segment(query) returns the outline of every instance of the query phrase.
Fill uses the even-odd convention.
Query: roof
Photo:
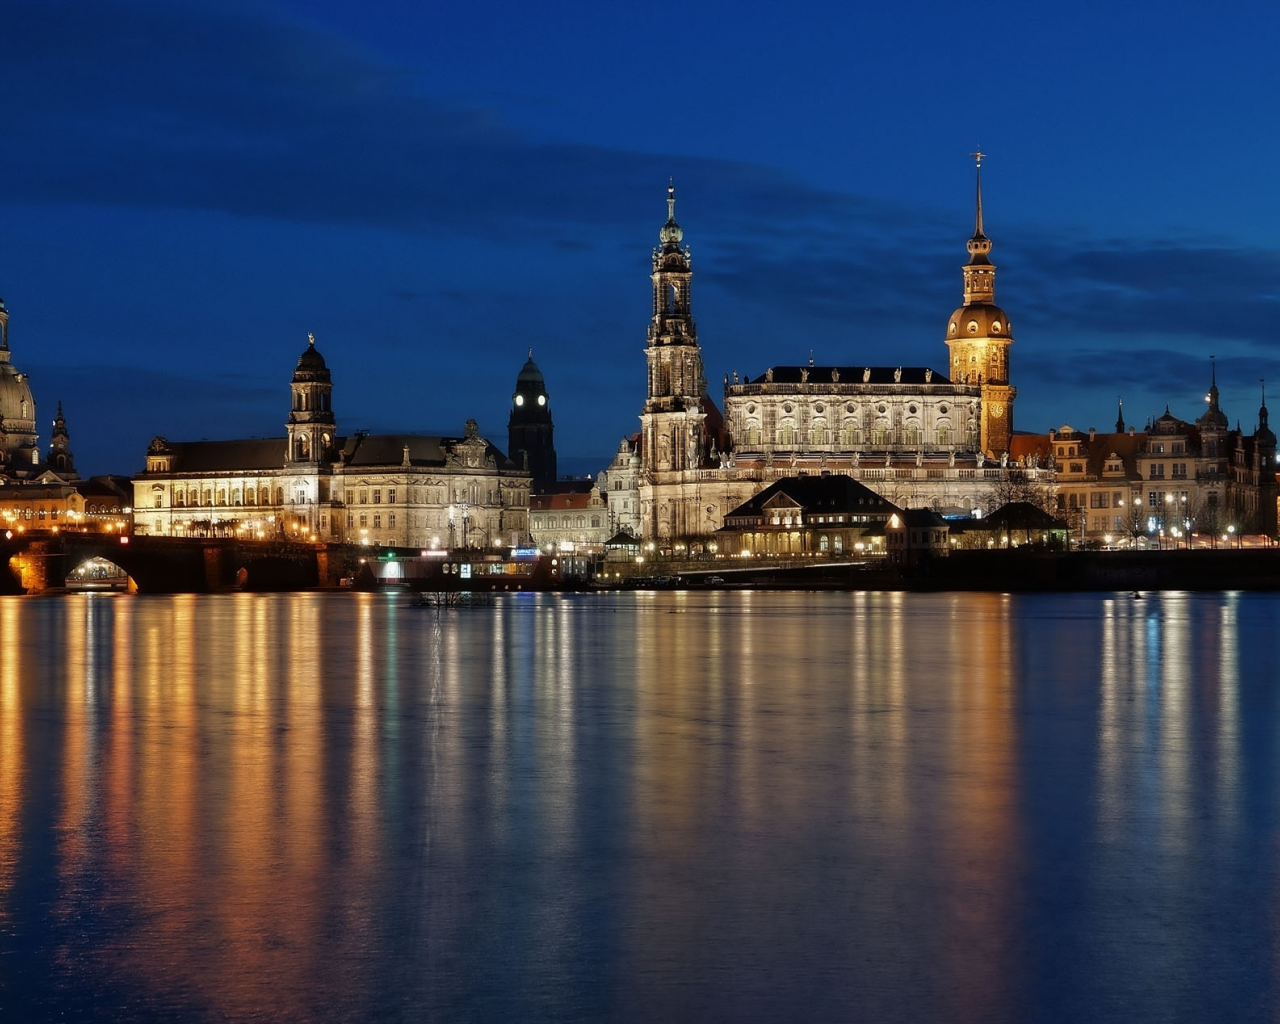
[[[591,491],[586,492],[566,492],[531,494],[529,501],[529,511],[572,510],[587,509],[591,507],[594,495]]]
[[[776,366],[771,368],[771,379],[768,373],[743,381],[747,384],[794,384],[807,383],[815,385],[830,384],[858,384],[885,385],[902,384],[915,386],[930,385],[948,385],[952,383],[946,376],[927,367],[883,366]]]
[[[910,528],[930,527],[935,528],[949,528],[949,523],[940,515],[928,508],[912,508],[901,511],[900,515],[904,526]]]
[[[788,477],[778,480],[729,513],[726,518],[758,517],[774,498],[784,495],[793,501],[807,513],[818,513],[827,510],[834,512],[856,512],[860,514],[874,514],[886,517],[900,509],[874,491],[850,477],[842,474],[826,474],[819,476]]]
[[[991,530],[1018,529],[1053,530],[1065,530],[1069,527],[1065,521],[1057,519],[1042,509],[1028,502],[1010,502],[998,509],[990,515],[979,521],[977,525],[984,525]]]
[[[217,441],[167,442],[167,450],[173,457],[174,471],[180,473],[235,473],[282,470],[287,463],[288,443],[285,437]],[[411,466],[445,466],[447,459],[447,448],[465,443],[463,438],[405,434],[387,435],[357,435],[335,438],[335,445],[347,467],[360,469],[403,465],[405,446],[409,448],[409,460]],[[515,469],[514,464],[494,445],[485,440],[485,458],[492,456],[498,469]]]

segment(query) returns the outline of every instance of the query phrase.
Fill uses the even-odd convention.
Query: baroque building
[[[1008,316],[996,305],[991,243],[984,230],[980,153],[978,157],[974,233],[968,242],[969,259],[963,270],[963,303],[949,316],[944,338],[950,375],[927,366],[883,365],[867,359],[838,365],[772,366],[755,376],[724,378],[723,417],[708,396],[692,303],[690,253],[675,217],[675,188],[668,187],[668,215],[652,258],[653,309],[648,332],[646,401],[641,415],[640,468],[636,485],[642,537],[659,541],[715,533],[723,524],[725,514],[785,475],[843,473],[857,479],[899,507],[970,510],[986,506],[1015,473],[1026,487],[1052,487],[1050,468],[1018,460],[1013,431],[1013,407],[1017,392],[1011,381],[1010,356],[1013,335]]]
[[[1056,509],[1069,525],[1072,542],[1100,546],[1146,544],[1214,544],[1236,533],[1276,535],[1276,441],[1269,429],[1264,395],[1255,432],[1247,436],[1238,426],[1233,431],[1221,406],[1214,366],[1204,413],[1192,423],[1178,418],[1168,408],[1141,431],[1125,427],[1122,408],[1118,414],[1115,432],[1079,431],[1067,425],[1044,436],[1026,435],[1018,440],[1045,456],[1055,467]]]
[[[530,477],[480,435],[475,420],[467,420],[463,436],[338,434],[332,399],[332,376],[312,336],[298,361],[289,384],[291,401],[284,437],[223,441],[173,442],[157,436],[148,448],[145,470],[134,479],[134,520],[137,533],[160,535],[241,535],[418,548],[485,548],[519,544],[528,536],[527,512]]]

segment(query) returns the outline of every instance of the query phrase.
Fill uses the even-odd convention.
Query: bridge
[[[259,590],[294,590],[337,585],[339,577],[349,574],[353,551],[344,545],[318,545],[286,541],[221,538],[181,538],[62,532],[16,534],[9,539],[0,534],[0,594],[38,594],[61,590],[67,577],[86,560],[100,557],[122,568],[130,577],[130,589],[142,593],[207,593],[236,589]]]

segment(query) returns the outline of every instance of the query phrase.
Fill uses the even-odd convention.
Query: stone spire
[[[664,251],[678,250],[679,245],[683,238],[683,231],[675,219],[675,191],[673,179],[669,179],[667,204],[668,208],[668,218],[660,230],[660,241],[662,242]]]
[[[994,302],[994,267],[989,258],[992,245],[991,240],[984,234],[981,177],[981,163],[985,155],[979,151],[971,154],[976,163],[975,232],[966,245],[971,259],[964,271],[964,301],[966,305]]]
[[[48,463],[57,473],[67,479],[76,479],[74,460],[70,447],[70,438],[64,415],[61,401],[59,401],[51,435]]]

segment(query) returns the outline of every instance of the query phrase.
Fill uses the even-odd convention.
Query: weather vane
[[[980,168],[982,161],[987,154],[985,154],[979,149],[970,154],[971,158],[975,159],[977,168]]]

